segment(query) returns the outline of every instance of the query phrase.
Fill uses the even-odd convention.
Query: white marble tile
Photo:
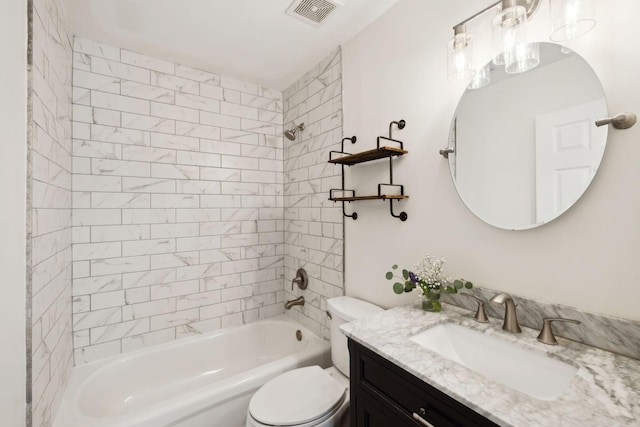
[[[159,164],[155,163],[151,165],[151,176],[155,178],[169,178],[187,180],[195,180],[199,179],[199,168],[196,166],[176,165],[168,164]]]
[[[160,254],[151,256],[151,269],[157,269],[171,267],[181,267],[197,265],[199,262],[199,254],[196,250],[195,252],[178,252],[170,254]],[[181,280],[185,278],[180,278]]]
[[[115,356],[121,353],[121,345],[120,341],[112,341],[101,344],[88,346],[80,348],[76,348],[74,351],[74,360],[76,365],[80,365],[92,362],[98,360],[110,357]]]
[[[161,254],[175,252],[176,245],[174,239],[147,239],[149,240],[126,241],[122,243],[122,250],[123,256],[133,256],[142,255]]]
[[[176,337],[175,328],[167,328],[169,329],[160,330],[130,337],[126,337],[122,339],[122,353],[126,353],[131,351],[135,351],[174,340]]]
[[[200,138],[216,140],[220,140],[220,128],[218,127],[204,125],[192,123],[184,122],[176,122],[176,134]]]
[[[186,194],[187,195],[177,194],[152,194],[152,208],[196,208],[200,206],[199,196]]]
[[[122,220],[122,224],[147,224],[170,223],[175,222],[176,215],[174,209],[124,209],[121,214]],[[120,219],[118,216],[118,225]]]
[[[124,294],[124,290],[114,290],[114,291],[95,293],[91,293],[91,310],[93,311],[115,307],[119,307],[125,304]]]
[[[149,70],[97,57],[91,57],[91,72],[94,73],[148,84],[150,83],[150,74]]]
[[[221,217],[220,214],[220,209],[176,209],[176,221],[180,223],[187,222],[198,222],[219,221]]]
[[[195,308],[191,309],[178,311],[162,315],[154,316],[150,318],[151,326],[151,330],[156,330],[188,324],[199,320],[199,310]]]
[[[199,123],[223,128],[234,129],[240,129],[241,123],[240,117],[235,116],[231,116],[224,114],[220,114],[209,112],[200,112],[199,117]]]
[[[201,320],[205,320],[231,314],[241,312],[241,307],[240,300],[236,300],[232,301],[224,302],[200,307],[199,312]]]
[[[138,320],[128,321],[112,325],[94,328],[90,330],[91,343],[93,345],[116,340],[126,337],[133,336],[147,332],[149,332],[149,323],[148,319]]]
[[[183,194],[201,194],[203,195],[220,194],[220,183],[218,182],[205,181],[193,180],[181,180],[177,182],[177,192]]]
[[[220,86],[249,94],[258,95],[258,86],[252,83],[244,82],[237,79],[226,76],[221,76],[220,82]]]
[[[192,68],[184,65],[180,65],[176,64],[175,71],[176,76],[214,86],[220,86],[220,76],[216,74]]]
[[[122,158],[125,160],[132,160],[145,161],[157,163],[176,163],[177,155],[176,150],[167,149],[151,147],[135,146],[122,146]]]
[[[132,319],[140,319],[167,313],[172,313],[176,311],[176,303],[175,298],[168,298],[170,299],[165,299],[141,303],[129,305],[123,308],[123,316]]]
[[[157,268],[149,271],[134,273],[125,273],[123,276],[123,285],[125,289],[142,287],[148,287],[152,285],[156,285],[166,283],[171,283],[176,281],[176,268]]]
[[[120,61],[120,49],[115,47],[104,44],[88,39],[75,36],[73,50],[77,53],[83,53],[87,55],[100,57],[116,61]]]
[[[150,145],[149,135],[143,131],[98,125],[91,125],[91,135],[90,139],[94,141],[108,142],[122,144],[139,145],[143,145],[147,146]]]
[[[177,164],[211,167],[216,167],[220,165],[220,156],[217,154],[203,153],[187,151],[178,151],[177,156]]]
[[[155,71],[151,71],[151,85],[157,86],[181,92],[199,95],[199,84],[197,81]]]
[[[227,90],[222,88],[222,87],[204,83],[200,83],[200,95],[209,98],[219,100],[224,100],[228,102],[228,99],[225,98],[225,91]]]
[[[141,130],[145,131],[175,134],[176,130],[176,124],[175,120],[136,114],[122,112],[122,127],[125,128]]]
[[[133,257],[128,257],[104,259],[91,261],[91,274],[96,276],[141,271],[149,270],[150,266],[150,260],[148,256],[135,256]]]
[[[103,75],[76,69],[73,74],[73,83],[74,87],[89,89],[92,89],[115,94],[120,94],[120,78],[116,77]]]
[[[163,103],[174,104],[176,97],[175,93],[173,90],[150,85],[126,80],[122,80],[120,92],[122,95],[134,98],[138,98]]]
[[[105,142],[100,142],[80,140],[73,140],[73,152],[74,156],[110,159],[122,159],[122,146],[118,144],[114,144]],[[86,172],[90,174],[90,169]],[[80,171],[73,173],[81,173]]]
[[[174,63],[167,61],[122,49],[121,52],[121,62],[152,70],[159,71],[168,74],[174,74],[176,68]]]
[[[122,192],[148,193],[175,193],[175,180],[169,179],[147,178],[123,177],[122,180]],[[152,207],[163,207],[161,206],[153,206],[153,198],[158,194],[152,194]]]
[[[119,225],[117,226],[93,226],[90,228],[91,240],[93,242],[108,242],[146,239],[150,238],[150,225]]]
[[[73,280],[73,296],[90,295],[96,293],[113,291],[122,289],[122,275],[115,275],[94,277],[82,278]]]
[[[178,297],[176,300],[178,310],[182,310],[204,306],[216,304],[221,302],[221,298],[220,291],[216,291],[202,292],[196,292],[183,296]]]
[[[160,103],[151,101],[150,110],[150,115],[152,116],[189,122],[198,123],[200,114],[198,110],[190,108]],[[148,114],[143,112],[139,114]]]
[[[219,100],[197,95],[180,93],[177,93],[175,97],[175,106],[187,107],[201,111],[205,111],[215,113],[221,113],[220,101]]]
[[[108,243],[97,243],[77,244],[73,245],[73,259],[76,261],[97,259],[106,258],[113,258],[122,256],[121,246],[121,242],[112,242]]]
[[[148,115],[152,109],[150,105],[150,101],[133,98],[92,90],[90,93],[90,106],[125,112],[139,114],[144,114]],[[82,102],[75,101],[73,102],[82,104]]]
[[[73,314],[73,326],[76,331],[105,325],[118,323],[122,321],[122,316],[120,307],[114,307],[101,310],[98,310],[86,313]]]

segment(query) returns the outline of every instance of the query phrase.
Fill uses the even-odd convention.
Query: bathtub
[[[331,365],[329,344],[284,315],[273,318],[180,340],[77,367],[73,369],[67,390],[62,401],[53,427],[244,427],[247,407],[251,397],[265,382],[281,373],[301,366],[316,365],[327,367]],[[303,332],[301,342],[296,339],[296,330]]]

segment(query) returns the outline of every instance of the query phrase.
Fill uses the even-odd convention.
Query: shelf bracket
[[[340,192],[343,197],[345,196],[345,193],[351,193],[351,197],[355,197],[355,190],[347,190],[343,188],[339,189],[330,189],[330,195],[329,200],[331,200],[335,202],[339,200],[335,200],[334,192]],[[344,217],[348,217],[354,219],[352,220],[357,220],[358,216],[356,212],[354,212],[351,214],[347,214],[345,208],[345,203],[347,203],[343,200],[341,201],[342,205],[342,212]]]
[[[393,199],[389,199],[390,207],[390,212],[393,217],[398,218],[403,222],[407,220],[408,216],[406,212],[399,212],[401,213],[397,215],[394,213],[393,206]]]
[[[343,216],[346,217],[352,218],[353,220],[357,220],[358,216],[356,212],[354,212],[351,214],[347,214],[345,210],[345,203],[347,202],[342,201],[342,208]]]
[[[398,218],[403,222],[407,220],[408,216],[406,212],[402,212],[396,215],[394,212],[393,205],[394,200],[390,198],[389,199],[391,217]],[[378,184],[378,195],[382,197],[383,191],[383,187],[399,187],[400,191],[400,195],[404,196],[404,185],[399,185],[391,183],[389,184]],[[385,197],[383,200],[387,200]]]

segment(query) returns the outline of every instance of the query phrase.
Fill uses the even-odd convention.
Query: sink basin
[[[549,357],[542,353],[527,349],[498,337],[488,335],[453,323],[445,323],[433,327],[410,338],[414,342],[446,358],[465,366],[490,379],[540,400],[556,400],[568,386],[577,370],[574,366]]]

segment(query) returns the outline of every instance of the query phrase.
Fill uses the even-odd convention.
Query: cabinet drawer
[[[359,394],[351,401],[351,405],[355,405],[356,419],[357,420],[356,427],[421,427],[416,422],[392,406],[364,394]]]
[[[482,427],[496,427],[497,425],[464,405],[402,369],[368,349],[350,340],[351,364],[351,378],[352,386],[357,390],[362,390],[371,395],[377,395],[392,402],[409,417],[414,413],[423,413],[422,417],[437,427],[441,426],[452,427],[458,426],[469,427],[475,426]]]

